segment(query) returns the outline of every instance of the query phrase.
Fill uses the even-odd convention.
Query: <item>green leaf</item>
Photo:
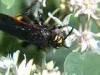
[[[78,27],[79,23],[78,25],[79,22],[77,17],[74,17],[74,15],[71,15],[69,23],[69,25],[75,28]]]
[[[7,6],[7,9],[10,9],[13,5],[15,1],[16,0],[1,0],[2,3]]]
[[[66,58],[64,64],[64,73],[68,75],[100,75],[100,55],[93,53],[88,52],[83,54],[74,52],[70,53]]]

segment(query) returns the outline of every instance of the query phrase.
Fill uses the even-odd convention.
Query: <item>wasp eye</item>
[[[62,37],[59,41],[58,39],[58,43],[61,44],[62,44],[63,40]]]
[[[56,41],[58,39],[58,35],[56,35],[53,41]]]
[[[59,35],[55,35],[54,40],[53,41],[56,46],[62,46],[63,44],[64,39],[63,36]]]

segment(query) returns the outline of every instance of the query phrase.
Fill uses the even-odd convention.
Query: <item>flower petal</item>
[[[32,71],[32,66],[33,60],[32,59],[27,63],[26,68],[26,75],[30,75],[31,69]]]
[[[20,51],[18,49],[13,55],[13,59],[15,64],[17,64],[18,59]]]
[[[26,58],[24,58],[24,59],[19,66],[17,71],[18,75],[25,75],[26,71],[25,73],[26,69],[25,71],[26,62]]]
[[[52,70],[54,67],[54,62],[52,61],[48,62],[46,65],[48,70]]]
[[[54,17],[50,12],[48,13],[49,17],[51,17],[58,25],[63,26],[64,25],[62,21],[61,22],[58,18]]]

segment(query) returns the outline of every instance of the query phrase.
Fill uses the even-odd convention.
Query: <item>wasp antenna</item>
[[[69,32],[65,37],[64,39],[65,39],[70,35],[71,35],[72,32],[74,28],[72,26],[72,28]]]

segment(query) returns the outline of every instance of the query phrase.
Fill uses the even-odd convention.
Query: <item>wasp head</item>
[[[60,47],[65,46],[64,43],[65,43],[65,39],[72,33],[73,29],[73,28],[69,31],[66,33],[67,29],[67,27],[58,27],[56,28],[51,31],[51,35],[50,40],[52,42],[50,42],[52,46],[57,48]],[[65,29],[66,29],[66,30],[65,31]]]

